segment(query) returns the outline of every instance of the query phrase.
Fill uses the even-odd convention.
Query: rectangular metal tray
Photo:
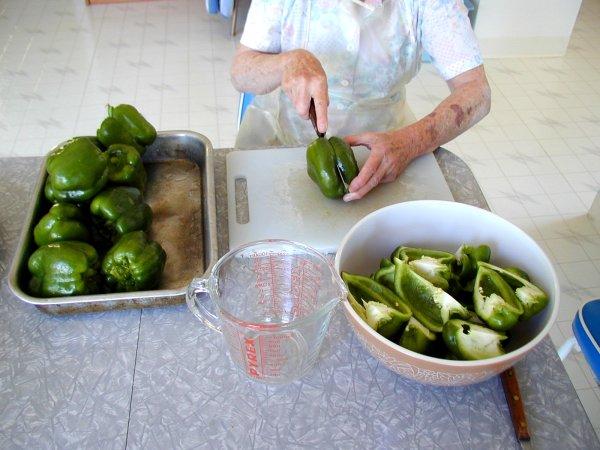
[[[170,305],[184,302],[187,285],[174,289],[160,289],[144,291],[48,298],[31,297],[24,288],[29,277],[27,265],[28,259],[35,248],[32,230],[40,216],[40,209],[46,202],[44,196],[44,187],[46,179],[45,160],[40,172],[26,216],[22,231],[10,269],[8,284],[13,294],[23,301],[34,305],[43,311],[53,314],[58,314]],[[200,221],[203,241],[201,257],[205,275],[218,259],[217,241],[215,192],[213,162],[213,150],[211,142],[203,135],[190,131],[165,131],[159,133],[155,142],[146,151],[142,160],[146,163],[186,159],[197,165],[201,174],[201,216]],[[194,276],[204,275],[199,273]]]

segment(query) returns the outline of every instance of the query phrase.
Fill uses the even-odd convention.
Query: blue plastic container
[[[575,337],[579,345],[597,380],[600,380],[600,298],[586,303],[577,313],[572,323],[572,329]]]

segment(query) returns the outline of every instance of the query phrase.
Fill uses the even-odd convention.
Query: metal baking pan
[[[37,181],[33,196],[26,215],[25,221],[9,273],[9,287],[16,296],[23,301],[34,305],[43,311],[53,314],[58,314],[170,305],[184,302],[187,287],[193,276],[198,276],[202,273],[194,273],[178,287],[162,288],[162,281],[157,290],[47,298],[40,298],[29,295],[26,288],[30,276],[27,266],[28,258],[36,247],[33,241],[33,228],[49,206],[44,195],[44,187],[46,179],[45,161]],[[200,205],[197,209],[202,217],[193,219],[200,229],[201,236],[196,237],[187,229],[187,234],[194,238],[200,239],[198,245],[201,249],[197,266],[200,272],[207,273],[217,260],[218,254],[217,246],[216,213],[212,144],[206,136],[190,131],[165,131],[159,133],[157,139],[146,151],[143,158],[145,163],[149,164],[176,161],[191,161],[199,170]],[[167,262],[170,255],[167,250]],[[153,180],[149,176],[149,184]]]

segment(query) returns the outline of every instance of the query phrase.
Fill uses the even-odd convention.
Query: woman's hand
[[[345,141],[352,146],[364,145],[370,149],[370,155],[356,178],[351,182],[348,193],[342,199],[347,202],[360,199],[380,183],[388,183],[396,180],[414,158],[419,154],[413,144],[414,140],[410,128],[404,128],[396,131],[384,132],[370,132],[344,137]]]
[[[325,133],[328,126],[327,113],[327,109],[329,102],[327,82],[326,74],[319,60],[310,52],[302,49],[298,49],[286,53],[285,61],[282,73],[281,86],[283,90],[291,100],[299,115],[305,119],[309,119],[309,110],[311,98],[314,99],[315,109],[317,121],[317,126],[320,132]]]

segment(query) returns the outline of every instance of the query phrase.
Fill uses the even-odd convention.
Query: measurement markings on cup
[[[279,316],[283,313],[282,304],[282,299],[285,295],[287,290],[282,284],[282,276],[285,272],[286,266],[284,259],[285,253],[279,252],[258,252],[252,254],[253,264],[253,271],[256,277],[255,286],[257,290],[257,303],[270,308],[271,314]]]
[[[292,268],[291,279],[292,277],[291,288],[291,294],[293,302],[292,317],[301,317],[307,312],[311,311],[316,302],[320,284],[321,278],[317,265],[310,261],[303,259],[298,259],[296,265]]]

